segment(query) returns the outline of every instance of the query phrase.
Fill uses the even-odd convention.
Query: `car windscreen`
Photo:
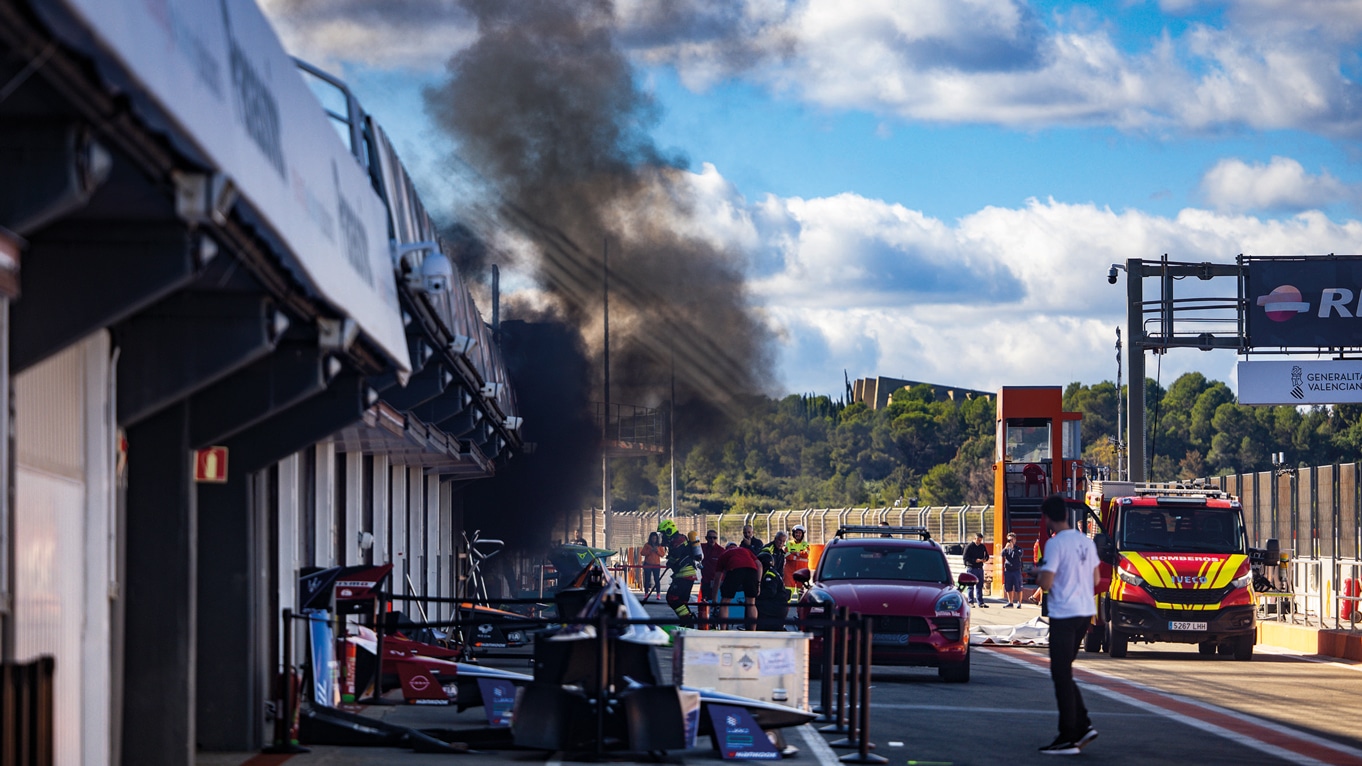
[[[1169,551],[1219,553],[1244,553],[1243,531],[1241,525],[1241,516],[1238,509],[1197,507],[1128,507],[1123,511],[1119,536],[1119,547],[1124,550],[1145,551]]]
[[[880,546],[838,545],[825,551],[821,560],[818,580],[823,581],[864,579],[917,581],[950,583],[950,573],[944,557],[938,549]]]

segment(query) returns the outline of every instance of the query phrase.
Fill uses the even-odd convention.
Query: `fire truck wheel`
[[[1198,652],[1202,655],[1214,655],[1216,652],[1216,643],[1209,641],[1205,641],[1198,644]]]
[[[1090,627],[1084,641],[1084,651],[1088,653],[1097,653],[1102,651],[1103,647],[1103,641],[1105,634],[1105,629],[1103,625],[1098,624]]]
[[[1234,641],[1234,659],[1240,661],[1248,661],[1252,659],[1253,655],[1255,636],[1251,634],[1236,637]]]
[[[1115,658],[1122,658],[1127,655],[1128,647],[1128,636],[1124,633],[1109,624],[1107,640],[1107,650],[1110,657]]]

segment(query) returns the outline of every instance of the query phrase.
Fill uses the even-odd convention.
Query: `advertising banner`
[[[715,737],[721,756],[724,760],[780,760],[781,752],[758,725],[747,710],[741,707],[716,704],[710,704],[708,708]]]
[[[510,726],[512,722],[513,710],[516,697],[516,688],[513,682],[503,679],[477,678],[479,690],[483,700],[487,721],[490,726],[499,727]]]
[[[1362,344],[1362,256],[1311,256],[1307,257],[1259,258],[1248,259],[1246,330],[1249,346],[1256,348],[1323,348],[1356,347]]]
[[[1301,405],[1362,403],[1362,360],[1306,361],[1246,361],[1238,363],[1239,404],[1258,405]]]
[[[327,611],[304,611],[308,618],[310,655],[313,684],[313,699],[315,704],[330,707],[335,707],[339,703],[338,665],[334,652],[334,641],[330,615]]]
[[[389,249],[387,209],[339,135],[254,0],[48,0],[65,6],[82,19],[100,47],[118,61],[143,91],[175,123],[182,135],[235,183],[241,195],[285,243],[318,294],[354,320],[362,331],[403,370],[411,369]]]

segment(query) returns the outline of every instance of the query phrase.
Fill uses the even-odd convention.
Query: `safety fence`
[[[987,540],[993,537],[993,505],[964,505],[959,506],[807,509],[801,510],[777,510],[755,513],[702,514],[672,517],[679,531],[686,533],[694,531],[701,540],[708,529],[717,531],[721,544],[741,540],[743,528],[751,524],[757,537],[769,542],[777,531],[789,531],[797,524],[806,529],[806,540],[811,543],[825,543],[833,538],[839,527],[853,525],[921,526],[927,528],[935,539],[944,545],[966,541],[974,532],[982,532]],[[662,514],[658,512],[610,514],[604,547],[616,550],[642,546],[647,540],[649,533],[656,530]]]
[[[1275,588],[1262,593],[1260,611],[1265,618],[1336,629],[1354,629],[1359,617],[1358,591],[1362,576],[1362,483],[1359,479],[1362,464],[1352,462],[1308,467],[1294,467],[1208,478],[1205,482],[1241,499],[1250,545],[1263,548],[1269,539],[1277,541],[1289,560],[1285,566],[1267,567],[1265,571]]]

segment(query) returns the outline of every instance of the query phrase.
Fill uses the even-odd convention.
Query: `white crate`
[[[679,684],[695,688],[709,688],[717,691],[809,710],[808,688],[809,634],[780,631],[707,631],[686,629],[676,633],[673,660],[673,679]]]

